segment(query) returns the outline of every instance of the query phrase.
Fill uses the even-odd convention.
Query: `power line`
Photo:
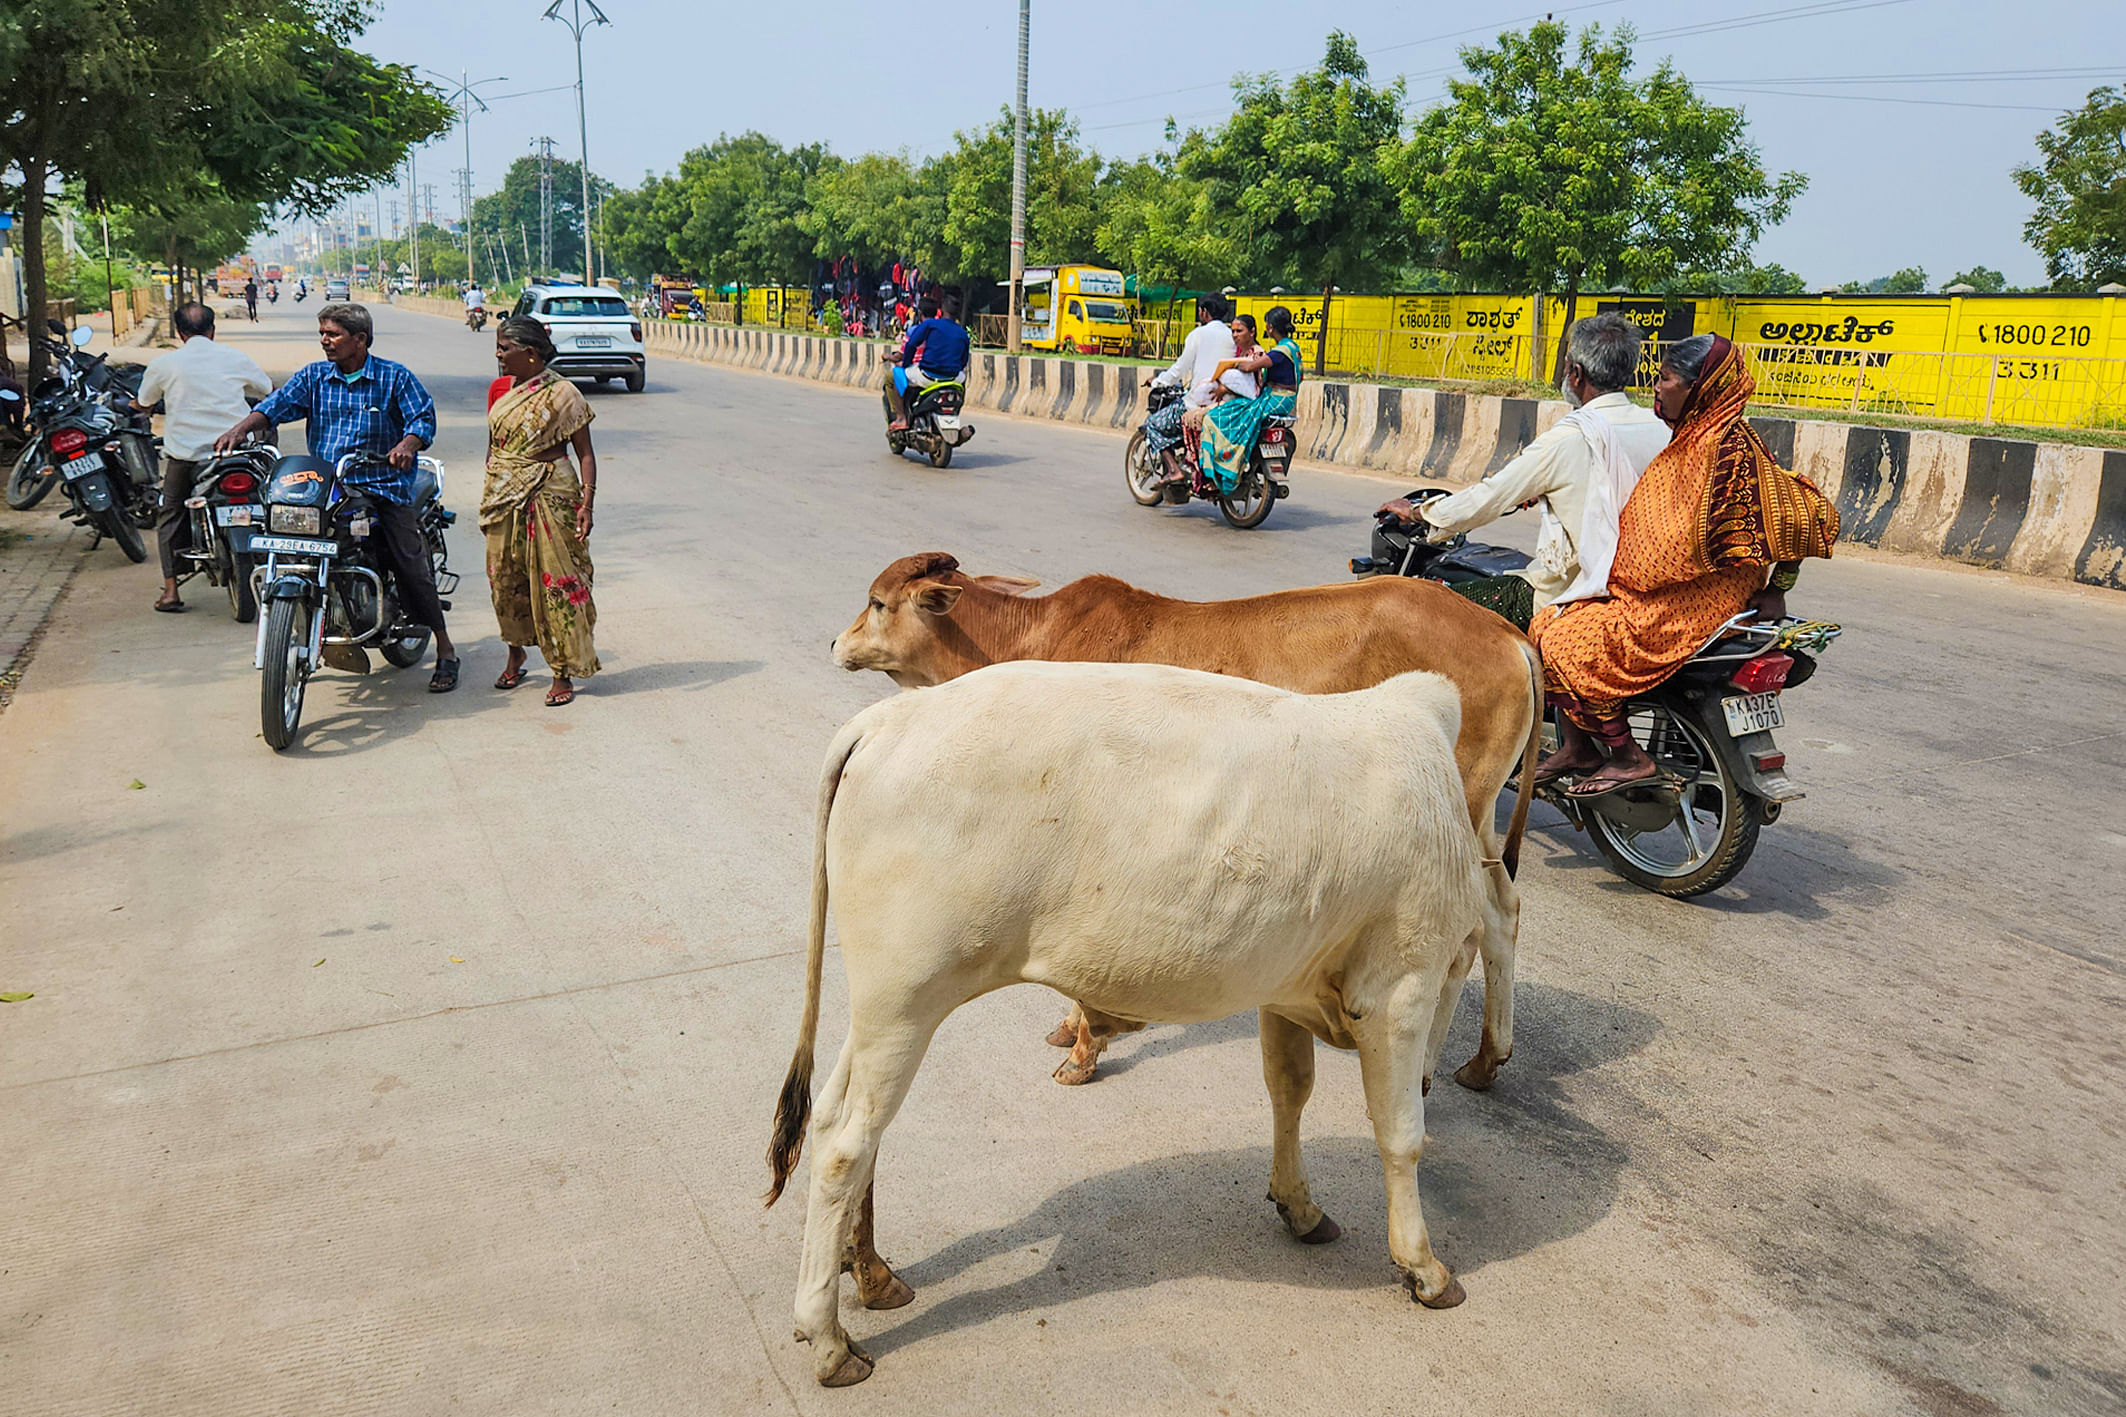
[[[2003,104],[1950,100],[1939,100],[1873,95],[1784,90],[1733,84],[1703,84],[1696,87],[1714,90],[1789,98],[1824,99],[1910,105],[2058,114],[2064,110],[2058,105]]]

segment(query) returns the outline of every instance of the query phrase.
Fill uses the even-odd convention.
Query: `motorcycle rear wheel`
[[[10,470],[5,496],[8,505],[15,510],[26,510],[36,505],[59,479],[48,472],[45,462],[43,440],[33,436],[22,448]]]
[[[1251,529],[1260,525],[1266,520],[1276,501],[1275,492],[1268,478],[1255,468],[1243,472],[1241,479],[1232,494],[1222,494],[1217,498],[1221,513],[1231,526],[1240,529]]]
[[[122,507],[115,506],[100,514],[99,519],[102,529],[117,545],[123,554],[135,564],[146,561],[147,550],[139,527],[135,525],[133,517]]]
[[[1684,779],[1672,823],[1658,832],[1636,831],[1602,813],[1599,802],[1586,804],[1582,813],[1596,845],[1619,875],[1648,891],[1674,898],[1689,898],[1708,893],[1731,881],[1745,866],[1758,842],[1761,820],[1755,803],[1744,795],[1729,768],[1700,724],[1663,706],[1641,707],[1629,716],[1633,736],[1664,770]]]
[[[380,645],[380,651],[385,659],[394,666],[401,669],[412,668],[420,664],[426,653],[430,641],[431,631],[425,627],[416,633],[382,641]]]
[[[1140,427],[1131,437],[1125,453],[1125,478],[1132,499],[1140,506],[1157,506],[1164,500],[1162,484],[1164,473],[1158,458],[1147,449],[1145,431]]]
[[[950,465],[954,445],[940,440],[934,446],[929,455],[929,460],[934,468],[943,469]]]
[[[230,603],[232,617],[237,623],[246,624],[255,622],[259,610],[251,577],[254,561],[247,555],[235,555],[225,551],[222,571],[228,578],[225,587]]]
[[[276,751],[285,750],[294,740],[298,731],[308,675],[301,660],[309,644],[311,607],[299,599],[278,599],[271,603],[265,633],[265,660],[261,683],[261,715],[263,739]]]

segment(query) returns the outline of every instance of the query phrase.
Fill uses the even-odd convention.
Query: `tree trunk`
[[[1565,299],[1565,308],[1555,344],[1554,366],[1549,381],[1554,385],[1560,382],[1564,376],[1568,340],[1573,323],[1576,319],[1577,301],[1582,272],[1576,269],[1569,278]]]
[[[1329,326],[1329,313],[1334,290],[1333,276],[1323,287],[1315,366],[1315,375],[1320,378],[1325,372],[1326,349]]]
[[[23,221],[22,241],[26,291],[24,321],[28,334],[28,376],[25,387],[34,388],[47,372],[48,356],[43,340],[50,336],[45,324],[48,291],[43,229],[46,207],[45,186],[48,174],[48,160],[41,155],[26,157],[21,164],[23,175]],[[42,144],[32,144],[32,152]]]

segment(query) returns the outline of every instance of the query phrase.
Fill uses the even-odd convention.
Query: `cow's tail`
[[[797,1045],[778,1100],[773,1133],[767,1155],[773,1178],[764,1203],[772,1208],[781,1194],[800,1156],[812,1106],[812,1079],[820,1004],[828,908],[827,837],[832,806],[848,759],[862,740],[863,729],[853,725],[845,727],[829,750],[819,786],[815,842],[815,864],[810,913],[805,998]]]
[[[1520,770],[1515,804],[1501,854],[1501,859],[1510,880],[1517,875],[1518,861],[1534,790],[1534,780],[1540,751],[1544,701],[1544,690],[1540,662],[1534,648],[1524,642],[1522,649],[1527,661],[1531,679],[1531,723]]]

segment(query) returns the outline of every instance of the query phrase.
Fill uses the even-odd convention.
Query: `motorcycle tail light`
[[[257,479],[252,473],[239,471],[226,474],[219,480],[218,491],[224,495],[241,496],[250,494],[258,485]]]
[[[1282,429],[1270,428],[1264,430],[1260,441],[1267,443],[1280,443],[1283,438]]]
[[[1757,657],[1743,664],[1731,678],[1732,685],[1746,694],[1754,694],[1781,691],[1795,662],[1792,656],[1783,653],[1771,652]]]
[[[66,429],[52,436],[51,445],[53,452],[65,455],[72,455],[82,449],[88,443],[85,433],[77,429]]]

